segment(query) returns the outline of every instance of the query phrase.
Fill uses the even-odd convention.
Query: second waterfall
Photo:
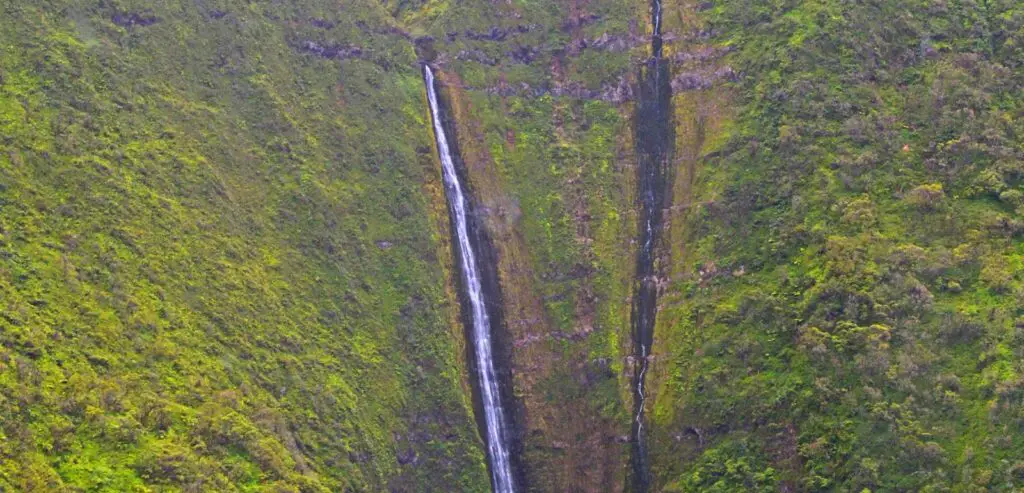
[[[651,56],[641,67],[639,75],[639,89],[634,118],[634,140],[636,144],[638,170],[639,246],[637,252],[631,319],[635,364],[633,381],[634,413],[632,428],[631,473],[633,493],[646,493],[651,487],[645,411],[647,405],[646,380],[651,357],[657,311],[658,282],[659,276],[657,261],[663,226],[664,207],[671,202],[669,184],[672,179],[672,153],[674,146],[674,133],[670,73],[667,61],[663,56],[661,30],[662,6],[660,0],[652,0],[652,33]]]
[[[469,210],[471,205],[457,171],[454,158],[444,126],[432,69],[424,64],[424,75],[437,147],[442,166],[442,176],[456,242],[456,248],[464,284],[465,298],[471,321],[471,332],[479,392],[484,421],[485,435],[494,491],[498,493],[513,493],[516,488],[510,451],[511,439],[509,420],[502,404],[501,387],[494,355],[492,318],[487,305],[487,295],[482,281],[483,273],[478,258],[479,253],[471,240]]]

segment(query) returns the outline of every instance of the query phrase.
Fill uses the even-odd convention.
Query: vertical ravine
[[[488,300],[489,294],[485,288],[483,280],[484,274],[480,260],[481,245],[475,245],[472,239],[471,210],[472,204],[467,195],[467,188],[461,181],[445,126],[433,73],[429,65],[424,64],[424,76],[436,142],[442,167],[442,176],[452,224],[457,254],[462,277],[462,290],[463,310],[469,314],[468,321],[473,356],[488,459],[491,473],[493,490],[497,493],[511,493],[517,490],[511,453],[512,445],[512,433],[509,417],[503,405],[502,390],[495,357],[493,317],[487,305],[498,300]]]
[[[650,489],[649,453],[645,425],[646,390],[645,383],[649,367],[657,309],[658,281],[656,258],[662,229],[674,136],[672,121],[670,76],[667,63],[662,54],[661,20],[662,9],[661,0],[652,0],[652,56],[640,67],[638,96],[634,118],[634,139],[636,146],[638,167],[639,245],[636,261],[631,320],[635,364],[633,385],[634,407],[631,443],[631,482],[634,492],[641,493]]]

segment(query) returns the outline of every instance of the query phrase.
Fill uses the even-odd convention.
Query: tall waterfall
[[[467,210],[469,205],[458,176],[443,125],[432,70],[428,65],[424,65],[425,80],[436,141],[442,165],[443,180],[456,236],[461,268],[465,283],[466,296],[471,306],[473,343],[486,431],[486,440],[491,469],[493,489],[498,493],[513,493],[515,488],[509,449],[510,444],[508,423],[502,406],[492,347],[491,321],[486,308],[486,301],[474,247],[470,242]]]
[[[670,77],[667,61],[663,58],[661,27],[662,9],[661,0],[652,0],[652,56],[641,68],[639,76],[639,95],[636,107],[634,135],[638,156],[638,198],[640,209],[640,245],[637,254],[631,321],[634,341],[634,357],[637,363],[634,369],[634,417],[632,425],[632,483],[634,492],[643,493],[650,489],[647,435],[645,428],[646,389],[645,380],[649,369],[657,310],[657,272],[655,261],[663,225],[663,209],[668,199],[672,150],[674,146]]]

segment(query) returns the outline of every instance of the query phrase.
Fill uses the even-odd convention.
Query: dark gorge
[[[661,17],[661,0],[654,0],[651,8],[653,30],[651,44],[651,55],[640,67],[638,76],[639,84],[633,120],[633,128],[637,157],[637,182],[636,203],[638,210],[638,238],[631,315],[631,330],[634,354],[633,395],[633,420],[632,425],[630,483],[636,493],[647,492],[650,488],[650,477],[646,423],[646,378],[651,356],[657,310],[660,273],[658,263],[659,252],[664,251],[661,244],[665,210],[671,205],[670,188],[672,173],[672,151],[674,147],[671,76],[668,62],[662,54]]]

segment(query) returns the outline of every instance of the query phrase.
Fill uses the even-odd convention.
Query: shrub
[[[926,184],[917,186],[906,194],[905,199],[907,203],[922,210],[931,211],[937,209],[945,196],[942,185],[938,183]]]

